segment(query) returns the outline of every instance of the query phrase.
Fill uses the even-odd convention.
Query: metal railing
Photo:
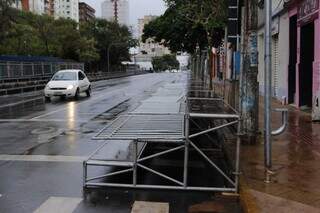
[[[26,62],[0,62],[0,80],[20,79],[27,78],[31,78],[45,76],[50,76],[52,75],[59,70],[64,69],[82,69],[83,71],[84,65],[83,63],[58,62],[34,62],[30,63]]]
[[[94,155],[102,150],[107,141],[93,153],[83,164],[83,183],[84,187],[100,187],[98,186],[137,188],[162,189],[191,190],[210,191],[229,192],[238,193],[239,185],[240,137],[239,131],[240,117],[237,111],[224,102],[222,98],[216,97],[212,90],[207,89],[206,83],[193,73],[189,75],[187,88],[184,87],[185,92],[183,97],[178,99],[185,109],[180,112],[161,112],[132,112],[127,115],[120,116],[103,129],[99,131],[93,139],[106,141],[111,140],[119,140],[122,144],[124,140],[130,140],[133,144],[133,148],[131,152],[132,159],[124,161],[115,159],[106,160],[107,156],[102,159],[95,159]],[[209,134],[231,126],[236,126],[236,148],[234,160],[234,165],[226,169],[212,158],[211,154],[217,151],[221,152],[221,148],[223,141],[216,140]],[[181,162],[179,177],[171,177],[160,170],[155,170],[150,164],[144,164],[146,160],[161,156],[177,151],[181,151],[179,162]],[[190,153],[197,153],[200,157],[201,162],[208,166],[208,174],[216,174],[218,179],[223,181],[223,183],[214,183],[208,184],[200,182],[195,185],[191,180],[190,171],[190,166],[191,160],[194,154]],[[144,177],[139,179],[138,173],[143,171],[151,173],[166,180],[166,185],[159,182],[152,184],[144,181]],[[131,174],[132,179],[125,183],[119,183],[105,178],[125,173]],[[88,173],[92,166],[107,167],[112,168],[108,172],[97,176]],[[146,146],[151,146],[155,144],[161,144],[162,149],[160,151],[156,149],[146,153],[144,151]],[[210,146],[205,146],[199,141],[201,136],[209,137]],[[205,120],[206,126],[203,125]],[[168,86],[165,90],[169,90]],[[168,97],[165,101],[169,101]]]

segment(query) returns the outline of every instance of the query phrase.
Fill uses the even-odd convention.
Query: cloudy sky
[[[132,25],[136,25],[137,23],[137,19],[142,17],[145,15],[162,15],[165,10],[165,5],[163,1],[161,0],[129,0],[130,8],[130,24]],[[101,16],[101,4],[104,0],[81,0],[87,3],[91,6],[96,9],[96,16],[99,17]]]

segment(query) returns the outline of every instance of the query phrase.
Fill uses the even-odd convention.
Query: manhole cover
[[[46,134],[51,133],[56,131],[57,130],[53,127],[44,127],[46,128],[41,128],[35,129],[30,133],[34,134]]]

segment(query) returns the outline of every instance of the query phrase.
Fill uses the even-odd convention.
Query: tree
[[[98,61],[100,58],[100,54],[99,56],[98,52],[95,47],[96,43],[96,42],[92,37],[91,39],[85,38],[81,38],[81,42],[79,43],[83,44],[80,46],[78,52],[80,62],[81,61],[89,63],[96,61]]]
[[[194,54],[197,46],[202,50],[207,49],[209,57],[209,64],[212,65],[212,47],[217,47],[221,44],[227,19],[227,4],[226,0],[165,0],[167,4],[168,8],[163,15],[146,25],[144,30],[143,41],[144,41],[148,38],[152,38],[156,41],[161,43],[168,47],[173,51],[185,51]],[[210,81],[210,88],[212,88],[212,81]],[[212,79],[212,73],[210,72],[210,79]]]
[[[209,49],[209,47],[218,47],[221,43],[224,33],[224,29],[227,19],[227,7],[226,0],[165,0],[167,4],[168,8],[163,15],[147,24],[144,29],[143,40],[144,41],[148,38],[152,38],[156,41],[162,43],[173,51],[186,51],[193,54],[198,45],[201,49]]]
[[[12,22],[14,15],[15,17],[16,12],[17,11],[10,6],[13,4],[14,0],[0,0],[0,45],[4,39],[7,35],[7,30],[10,29]]]
[[[100,55],[99,68],[106,71],[107,69],[108,58],[110,58],[110,63],[112,66],[119,65],[121,61],[130,60],[129,48],[136,45],[136,41],[132,39],[131,34],[129,30],[126,26],[122,26],[115,22],[110,22],[106,20],[102,19],[95,19],[91,22],[83,23],[80,27],[80,34],[88,38],[93,38],[96,42],[95,47]],[[110,54],[110,56],[107,55]]]
[[[152,63],[154,70],[158,72],[161,71],[176,69],[180,68],[179,67],[179,62],[177,60],[175,55],[163,55],[165,56],[153,57],[152,59]]]
[[[0,54],[27,55],[37,55],[52,56],[84,62],[90,65],[99,64],[94,68],[105,70],[107,66],[108,52],[110,48],[110,57],[112,65],[119,65],[121,61],[130,60],[129,48],[137,45],[137,40],[133,39],[129,30],[126,26],[121,26],[117,23],[101,19],[95,19],[91,22],[79,25],[73,20],[64,18],[56,19],[47,15],[37,15],[32,13],[14,9],[9,6],[12,4],[5,0],[0,0],[0,29]]]

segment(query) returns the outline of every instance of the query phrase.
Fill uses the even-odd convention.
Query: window
[[[53,76],[52,81],[71,81],[76,80],[76,74],[73,72],[59,72],[57,73]]]
[[[85,77],[85,76],[82,72],[78,72],[78,78],[79,80],[83,80]]]

